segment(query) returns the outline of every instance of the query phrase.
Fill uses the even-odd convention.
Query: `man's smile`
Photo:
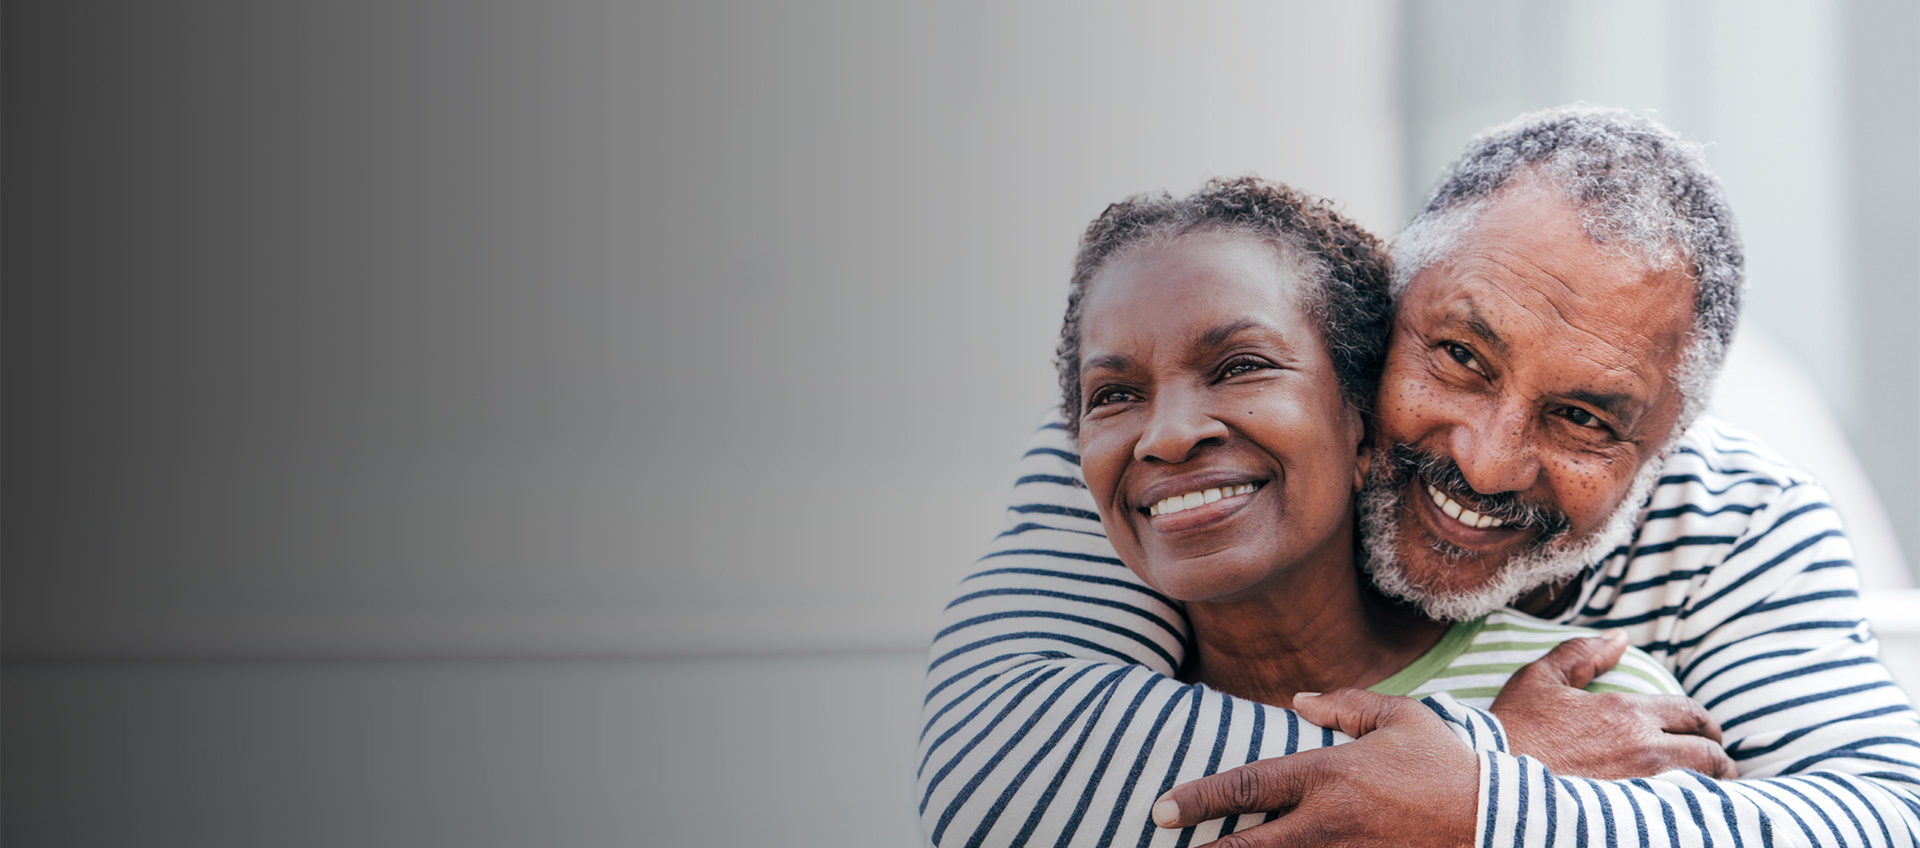
[[[1460,550],[1484,550],[1511,542],[1538,529],[1526,523],[1498,517],[1469,507],[1434,484],[1417,475],[1408,482],[1404,501],[1422,516],[1422,522],[1436,539]]]
[[[1505,526],[1507,522],[1489,515],[1484,515],[1463,506],[1431,484],[1426,484],[1427,493],[1436,506],[1440,507],[1449,517],[1455,519],[1464,525],[1477,528],[1500,527]]]

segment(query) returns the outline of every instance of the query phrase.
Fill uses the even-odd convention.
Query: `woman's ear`
[[[1373,428],[1371,417],[1355,409],[1352,415],[1359,433],[1356,441],[1356,452],[1354,478],[1354,492],[1359,492],[1363,487],[1369,473],[1373,455],[1370,445]]]

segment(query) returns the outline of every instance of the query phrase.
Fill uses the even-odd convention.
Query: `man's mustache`
[[[1516,492],[1484,494],[1473,489],[1456,463],[1446,456],[1423,451],[1406,444],[1393,444],[1376,461],[1384,460],[1387,484],[1397,488],[1405,485],[1416,477],[1438,489],[1447,496],[1481,514],[1505,522],[1508,526],[1537,528],[1543,539],[1552,537],[1570,528],[1570,521],[1564,513],[1550,506],[1523,501]]]

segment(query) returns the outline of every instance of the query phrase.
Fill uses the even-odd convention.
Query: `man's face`
[[[1683,402],[1673,375],[1690,335],[1693,284],[1682,270],[1648,271],[1644,263],[1588,238],[1572,205],[1534,186],[1520,184],[1496,199],[1446,259],[1416,274],[1402,295],[1377,403],[1379,427],[1367,532],[1375,539],[1376,581],[1393,593],[1428,599],[1428,611],[1448,617],[1470,617],[1545,582],[1569,575],[1617,544],[1654,478],[1647,475],[1673,430]]]

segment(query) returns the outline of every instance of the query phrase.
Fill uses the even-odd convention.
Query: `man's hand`
[[[1628,643],[1624,633],[1612,629],[1599,637],[1568,640],[1512,675],[1491,707],[1506,729],[1511,754],[1532,756],[1557,774],[1605,779],[1643,777],[1678,768],[1690,769],[1715,778],[1737,778],[1737,768],[1721,746],[1720,727],[1703,707],[1682,696],[1585,692],[1584,687],[1619,661]]]
[[[1342,731],[1356,740],[1352,743],[1263,760],[1176,786],[1154,804],[1152,818],[1162,828],[1180,828],[1233,814],[1284,813],[1279,819],[1222,837],[1212,845],[1227,848],[1273,846],[1466,846],[1474,838],[1479,782],[1478,758],[1434,713],[1415,700],[1346,688],[1326,695],[1297,694],[1293,708],[1308,722]]]

